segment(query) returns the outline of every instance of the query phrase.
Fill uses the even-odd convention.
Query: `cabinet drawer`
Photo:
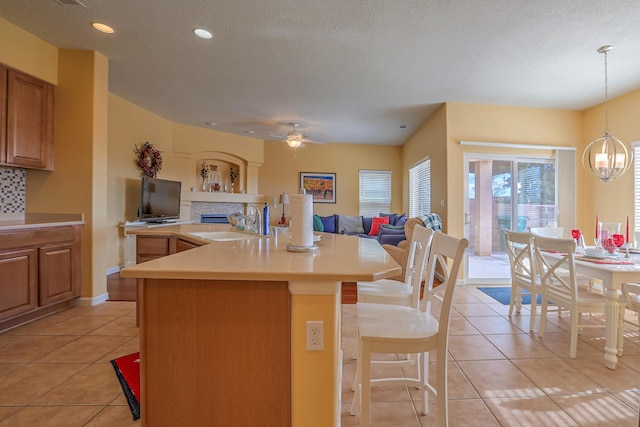
[[[171,251],[171,242],[172,238],[168,237],[137,236],[137,243],[136,241],[137,252],[139,256],[144,255],[144,256],[151,255],[151,259],[155,256],[166,256],[175,251]],[[173,239],[174,243],[175,239]]]
[[[61,227],[38,228],[22,230],[13,230],[0,233],[0,250],[24,247],[30,247],[53,243],[75,242],[79,242],[80,226],[59,226]]]

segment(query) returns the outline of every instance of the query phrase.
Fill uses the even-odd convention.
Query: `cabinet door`
[[[79,253],[76,245],[71,243],[41,247],[39,251],[39,304],[42,306],[75,297],[80,295],[80,282]]]
[[[53,140],[54,87],[50,84],[14,70],[8,70],[7,105],[6,163],[22,167],[53,170],[53,158],[52,154]]]
[[[6,127],[7,91],[7,68],[1,65],[0,66],[0,163],[6,162]]]
[[[182,239],[177,239],[176,246],[176,252],[180,252],[191,249],[201,246],[201,245],[196,244]]]
[[[34,309],[37,304],[37,278],[38,274],[37,249],[24,249],[0,252],[0,319],[4,319]]]

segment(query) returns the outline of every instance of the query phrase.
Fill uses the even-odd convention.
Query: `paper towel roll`
[[[289,196],[291,209],[291,243],[296,246],[305,247],[313,245],[313,204],[311,195],[299,194],[293,194]]]

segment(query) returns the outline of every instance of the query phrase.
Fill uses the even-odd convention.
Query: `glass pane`
[[[539,161],[518,162],[518,207],[519,215],[526,217],[526,228],[534,227],[557,226],[556,188],[555,183],[555,167],[553,162]]]

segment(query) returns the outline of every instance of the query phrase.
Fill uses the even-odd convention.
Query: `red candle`
[[[627,216],[626,219],[626,241],[628,244],[629,240],[629,216]]]
[[[599,237],[599,218],[597,214],[596,216],[596,223],[595,234],[595,238],[598,239]]]

